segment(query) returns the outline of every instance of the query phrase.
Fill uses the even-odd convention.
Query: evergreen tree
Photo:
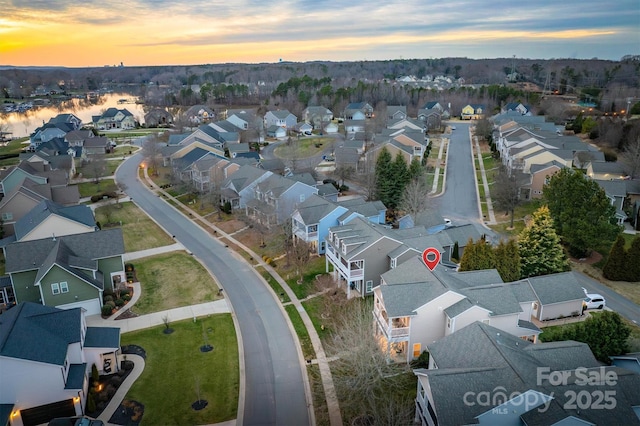
[[[597,182],[586,177],[579,171],[564,168],[551,177],[548,185],[544,186],[543,197],[547,205],[557,233],[562,237],[562,241],[567,244],[571,254],[577,257],[586,257],[592,249],[608,242],[612,243],[620,232],[620,228],[615,222],[615,208],[611,204],[604,191]]]
[[[603,276],[608,279],[614,281],[621,281],[627,279],[627,267],[629,266],[627,260],[627,253],[625,249],[625,240],[622,235],[618,235],[617,239],[611,248],[608,259],[603,268]]]
[[[499,244],[495,249],[495,266],[504,282],[512,282],[521,278],[521,264],[518,246],[515,240],[509,240],[506,244],[501,240]]]
[[[402,154],[398,152],[391,166],[391,177],[393,185],[393,190],[391,195],[390,208],[395,209],[400,203],[403,191],[409,181],[409,171],[407,167],[407,164]]]
[[[568,270],[568,262],[561,246],[560,239],[556,233],[554,228],[553,221],[550,216],[548,206],[543,206],[536,210],[533,214],[532,222],[519,234],[518,244],[521,263],[521,276],[523,278],[560,272]]]
[[[460,261],[459,250],[459,245],[458,241],[455,241],[452,251],[452,260],[458,261],[459,259]]]
[[[415,179],[419,179],[423,176],[424,170],[424,169],[420,161],[417,157],[414,157],[411,162],[408,169],[408,181],[414,180]]]
[[[636,235],[632,242],[630,247],[626,254],[627,261],[626,262],[626,270],[627,272],[626,281],[635,282],[640,282],[640,235]]]
[[[468,271],[475,270],[478,268],[476,267],[477,255],[476,245],[471,237],[469,239],[464,249],[460,262],[459,271]]]
[[[380,152],[376,162],[375,177],[376,188],[375,193],[376,197],[388,207],[391,200],[394,187],[392,165],[392,159],[391,155],[387,149],[383,148]]]
[[[491,245],[483,238],[474,243],[471,238],[464,249],[459,268],[460,271],[467,271],[489,269],[495,268],[495,254]]]

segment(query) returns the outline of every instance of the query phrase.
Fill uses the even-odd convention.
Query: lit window
[[[60,293],[60,288],[58,283],[53,283],[51,284],[52,294],[55,295],[56,295]]]
[[[60,282],[60,287],[61,293],[67,293],[69,291],[68,287],[68,283],[66,282]]]

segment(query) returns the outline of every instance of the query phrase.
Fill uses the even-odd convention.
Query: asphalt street
[[[598,293],[604,296],[607,307],[617,312],[634,323],[640,326],[640,307],[628,299],[601,283],[582,273],[577,273],[576,275],[580,281],[582,286],[590,293]]]
[[[127,193],[133,201],[198,259],[215,275],[231,305],[239,327],[238,336],[242,343],[244,359],[245,397],[243,411],[238,413],[238,424],[251,425],[310,425],[310,415],[306,397],[303,376],[306,372],[299,356],[298,346],[279,303],[251,266],[204,230],[146,188],[136,177],[142,154],[136,154],[122,164],[116,173],[116,179],[127,184]]]

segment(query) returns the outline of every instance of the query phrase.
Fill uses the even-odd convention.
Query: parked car
[[[586,296],[583,303],[584,309],[603,309],[606,305],[606,300],[602,295],[594,293],[587,293],[586,288],[582,288]]]

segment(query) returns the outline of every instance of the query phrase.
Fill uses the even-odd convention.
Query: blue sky
[[[254,0],[212,1],[120,0],[0,0],[0,64],[23,65],[101,66],[123,63],[127,65],[161,65],[236,62],[254,63],[259,62],[330,60],[363,60],[454,57],[487,58],[516,56],[522,58],[596,58],[617,60],[627,54],[640,54],[640,0],[620,0],[614,3],[586,0],[516,2],[503,0],[488,1],[450,0],[437,3],[413,0],[377,2],[310,0],[260,1]]]

